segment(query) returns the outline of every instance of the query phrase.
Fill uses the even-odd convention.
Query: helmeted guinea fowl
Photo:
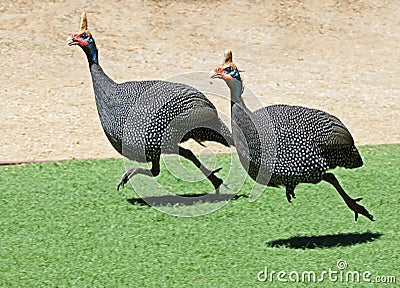
[[[94,40],[87,27],[87,20],[86,13],[82,13],[79,33],[69,37],[69,45],[79,45],[86,54],[89,64],[98,112],[104,132],[114,148],[121,154],[129,159],[141,162],[152,162],[151,170],[140,167],[133,167],[126,171],[118,184],[117,188],[123,187],[131,177],[137,174],[142,174],[150,176],[157,176],[160,171],[159,164],[161,153],[170,154],[178,154],[192,161],[212,183],[217,193],[219,188],[223,181],[214,174],[221,169],[210,171],[204,167],[191,151],[178,145],[191,138],[200,143],[204,141],[215,141],[227,146],[233,143],[229,130],[219,117],[213,104],[199,91],[192,87],[182,84],[158,80],[150,81],[134,81],[118,84],[108,77],[100,66],[98,59],[98,51]]]
[[[231,105],[232,135],[242,164],[247,170],[249,175],[256,181],[262,184],[276,187],[282,185],[286,187],[286,195],[289,202],[295,197],[294,190],[299,183],[317,183],[322,180],[326,181],[334,186],[349,208],[354,211],[356,221],[359,213],[373,221],[373,217],[364,207],[357,203],[361,198],[353,199],[348,196],[341,186],[333,173],[328,173],[327,170],[340,166],[347,168],[356,168],[362,166],[363,162],[360,156],[349,131],[339,119],[323,111],[298,106],[280,105],[268,106],[252,112],[247,108],[242,98],[243,87],[239,71],[232,61],[232,54],[231,50],[225,50],[224,63],[212,71],[211,77],[223,79],[230,89]]]

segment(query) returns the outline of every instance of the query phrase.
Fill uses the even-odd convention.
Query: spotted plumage
[[[326,171],[339,166],[347,168],[355,168],[363,166],[363,161],[354,144],[354,140],[349,131],[339,119],[323,111],[299,106],[279,105],[268,106],[252,112],[246,107],[241,96],[243,87],[239,71],[232,61],[232,52],[228,50],[225,54],[224,63],[213,71],[212,77],[223,79],[231,90],[232,135],[242,164],[254,180],[262,184],[276,187],[282,185],[286,187],[286,195],[289,202],[295,197],[294,190],[299,183],[317,183],[324,180],[332,184],[336,189],[350,209],[354,211],[356,219],[360,213],[373,221],[372,215],[362,206],[357,203],[360,199],[351,199],[343,190],[333,173]]]
[[[178,145],[191,138],[200,143],[204,141],[214,141],[226,146],[233,144],[231,134],[226,126],[219,117],[215,107],[201,92],[194,88],[183,84],[157,80],[151,81],[134,81],[118,84],[106,75],[98,62],[98,52],[93,37],[87,29],[87,21],[86,14],[82,13],[80,31],[69,39],[69,45],[79,45],[85,53],[88,59],[99,117],[104,131],[112,146],[120,153],[129,159],[141,162],[153,162],[150,170],[138,167],[133,167],[124,173],[119,183],[118,188],[123,186],[133,176],[137,174],[144,174],[150,176],[158,176],[160,156],[163,153],[169,154],[176,153],[190,160],[204,173],[214,186],[217,192],[223,181],[214,175],[219,169],[211,172],[201,164],[191,151]]]

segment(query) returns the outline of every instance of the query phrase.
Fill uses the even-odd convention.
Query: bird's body
[[[141,162],[147,162],[157,158],[162,153],[168,154],[177,152],[177,145],[191,138],[200,143],[207,141],[215,141],[227,146],[233,143],[229,130],[218,116],[216,109],[203,93],[192,87],[184,84],[158,80],[140,81],[132,81],[118,84],[109,78],[98,64],[93,64],[90,68],[97,107],[100,120],[104,131],[114,148],[120,153],[130,159]]]
[[[271,123],[275,139],[275,159],[271,159],[274,168],[268,185],[273,186],[285,185],[285,186],[308,182],[311,183],[319,182],[325,172],[338,166],[349,168],[356,168],[362,166],[363,162],[354,144],[353,138],[342,122],[335,117],[323,111],[299,106],[279,105],[273,105],[258,110],[254,112],[254,117],[258,119],[268,119]]]
[[[252,113],[246,106],[241,96],[243,87],[239,72],[232,61],[232,55],[231,51],[226,51],[224,63],[214,71],[212,77],[223,79],[228,84],[231,94],[231,113],[233,138],[242,164],[253,179],[262,184],[276,187],[282,185],[286,187],[286,195],[289,202],[295,197],[294,190],[299,183],[317,183],[324,180],[333,185],[349,207],[355,212],[356,220],[359,213],[373,221],[373,218],[365,208],[357,203],[361,198],[353,199],[348,196],[340,185],[335,176],[327,170],[340,166],[347,168],[355,168],[363,166],[363,161],[354,144],[354,140],[349,131],[338,118],[323,111],[299,106],[279,105],[267,106]]]
[[[86,14],[82,13],[80,32],[70,37],[69,45],[79,45],[86,54],[89,64],[97,108],[101,124],[106,135],[113,147],[124,156],[132,160],[142,162],[152,162],[152,169],[133,167],[124,173],[119,183],[118,188],[124,185],[133,175],[140,174],[156,177],[159,173],[160,154],[178,154],[192,161],[212,183],[217,192],[223,181],[214,175],[218,170],[210,171],[202,165],[190,150],[184,148],[178,145],[191,138],[200,143],[204,141],[215,141],[227,146],[233,143],[229,130],[219,117],[215,107],[206,96],[196,89],[187,85],[159,80],[141,81],[132,81],[118,84],[105,74],[98,61],[98,52],[93,38],[87,28]]]

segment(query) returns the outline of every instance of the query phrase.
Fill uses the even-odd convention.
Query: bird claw
[[[214,174],[217,173],[220,171],[221,171],[222,167],[219,168],[214,170],[213,170],[207,178],[210,180],[215,188],[215,191],[218,196],[219,194],[219,189],[221,185],[225,185],[223,181]]]
[[[121,179],[118,184],[117,187],[117,191],[119,191],[119,189],[124,187],[125,183],[121,180],[123,179]]]
[[[361,196],[360,198],[352,199],[351,197],[346,203],[351,210],[355,213],[355,221],[359,220],[358,219],[358,215],[360,214],[363,215],[372,221],[375,221],[372,215],[367,211],[365,207],[357,203],[358,202],[362,200]]]
[[[296,197],[294,191],[292,192],[286,192],[286,197],[288,202],[291,203],[291,199],[295,199]]]
[[[214,174],[219,172],[223,169],[222,168],[221,166],[220,168],[218,168],[212,171],[211,174],[214,175]]]
[[[128,172],[130,171],[126,171],[122,176],[117,186],[117,191],[119,191],[119,189],[124,187],[124,186],[129,180],[129,174]]]

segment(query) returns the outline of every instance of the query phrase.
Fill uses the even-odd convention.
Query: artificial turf
[[[373,282],[380,280],[399,281],[400,253],[400,216],[398,210],[400,203],[400,144],[360,147],[365,165],[356,170],[336,169],[334,173],[350,197],[363,197],[362,203],[377,219],[374,223],[362,216],[355,223],[353,215],[333,187],[326,183],[314,185],[300,184],[296,190],[296,197],[290,205],[286,200],[283,188],[267,188],[254,203],[249,201],[253,183],[249,178],[243,183],[243,172],[239,169],[230,170],[230,155],[218,155],[207,164],[225,167],[219,172],[220,178],[229,179],[230,190],[224,188],[221,192],[230,194],[239,193],[230,201],[219,201],[224,197],[204,196],[201,202],[196,202],[204,192],[212,193],[212,185],[205,180],[198,182],[188,182],[171,175],[163,164],[160,174],[152,185],[146,176],[134,178],[136,187],[150,183],[146,193],[154,192],[155,196],[139,194],[129,185],[117,193],[116,185],[124,169],[124,161],[120,159],[94,160],[79,160],[6,166],[0,166],[0,287],[37,287],[42,286],[95,287],[214,287],[303,286],[330,287],[336,283],[348,287],[368,284],[362,277]],[[190,163],[183,162],[191,175],[197,173]],[[182,217],[169,215],[195,215],[215,211],[198,217]],[[348,265],[341,270],[337,266],[342,259]],[[143,198],[154,200],[156,205],[147,205]],[[361,278],[359,284],[355,283],[357,279],[356,271]],[[191,197],[176,197],[184,194]],[[317,276],[315,281],[311,272]]]

